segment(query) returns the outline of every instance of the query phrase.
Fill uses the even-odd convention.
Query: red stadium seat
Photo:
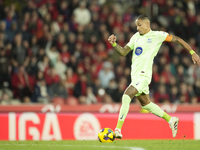
[[[69,105],[78,105],[79,103],[77,98],[72,96],[68,97],[66,100],[66,104]]]
[[[54,97],[52,101],[53,105],[54,104],[64,105],[65,103],[65,99],[61,97]]]

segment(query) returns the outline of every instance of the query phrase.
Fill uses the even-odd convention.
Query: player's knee
[[[131,85],[125,90],[124,94],[128,95],[131,99],[138,93],[137,89]]]
[[[143,100],[139,100],[139,101],[141,105],[141,106],[145,106],[149,104],[150,102],[150,100],[148,99],[141,99]]]

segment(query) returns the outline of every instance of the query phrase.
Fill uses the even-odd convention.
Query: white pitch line
[[[123,148],[133,150],[146,150],[144,148],[138,147],[125,147],[127,146],[124,147],[120,146],[122,147],[116,146],[103,146],[97,145],[99,146],[95,145],[66,145],[67,144],[61,145],[56,145],[58,144],[54,145],[48,145],[50,144],[44,146],[60,146],[60,147],[64,146],[68,147],[69,146],[69,147],[73,146],[80,147],[95,147],[110,148],[115,148],[119,149]],[[0,144],[1,145],[14,145],[25,146],[29,145],[30,147],[30,145],[35,146],[42,145],[44,144]]]

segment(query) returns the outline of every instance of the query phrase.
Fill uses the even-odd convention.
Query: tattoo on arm
[[[131,48],[130,47],[126,45],[125,47],[122,47],[117,44],[114,48],[118,53],[118,54],[122,56],[126,56],[131,50]]]
[[[190,51],[192,48],[182,39],[178,37],[173,35],[171,42],[176,43],[177,43],[187,50]]]

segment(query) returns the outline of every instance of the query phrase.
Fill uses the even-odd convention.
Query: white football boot
[[[121,139],[122,137],[121,130],[117,128],[115,130],[115,138]]]
[[[172,117],[172,122],[169,124],[171,129],[172,129],[172,133],[173,137],[176,137],[177,132],[178,128],[179,118],[177,117]]]

